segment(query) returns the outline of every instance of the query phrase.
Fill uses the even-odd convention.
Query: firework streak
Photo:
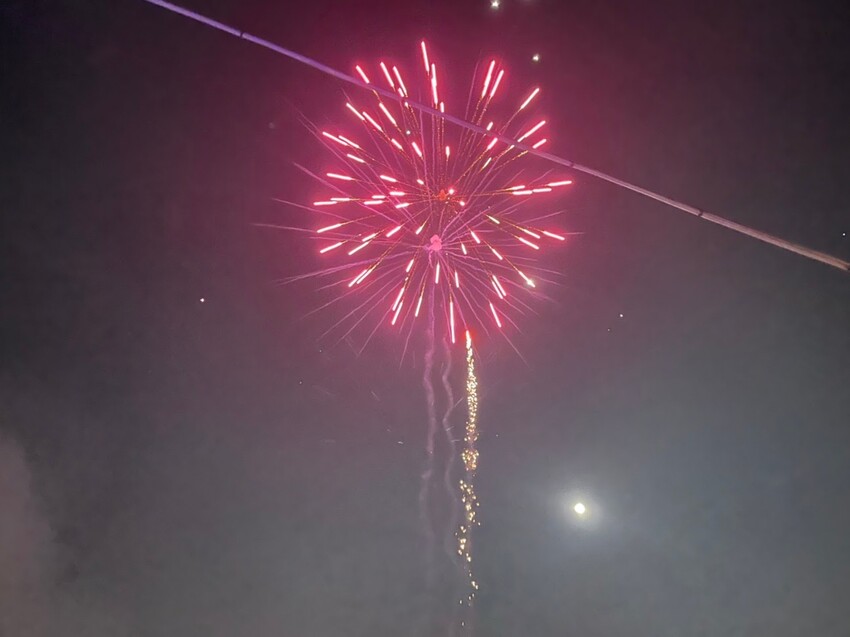
[[[552,214],[532,216],[528,203],[573,183],[563,176],[525,174],[522,167],[529,152],[498,140],[507,134],[535,149],[545,144],[545,120],[528,116],[540,93],[539,87],[529,90],[511,109],[499,103],[506,70],[495,60],[488,61],[477,73],[467,101],[465,117],[491,134],[481,135],[463,129],[449,130],[443,117],[422,114],[408,104],[410,86],[398,66],[381,61],[375,70],[355,65],[357,74],[367,86],[379,81],[398,95],[393,102],[374,90],[367,105],[349,98],[344,106],[351,123],[345,126],[313,130],[334,156],[336,165],[320,178],[328,190],[325,198],[313,202],[312,209],[324,217],[314,227],[320,256],[333,262],[323,272],[342,272],[339,297],[355,294],[372,300],[364,306],[366,313],[376,308],[392,326],[413,328],[428,296],[436,297],[439,319],[453,344],[461,326],[493,330],[515,323],[514,315],[528,306],[520,293],[535,289],[536,262],[542,248],[565,241],[565,233],[539,224]],[[424,79],[423,90],[435,109],[445,113],[446,103],[441,91],[441,73],[423,41],[418,75]]]

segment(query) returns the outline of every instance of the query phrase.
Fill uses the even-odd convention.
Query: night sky
[[[343,120],[341,85],[305,67],[137,0],[4,1],[0,7],[0,158],[2,365],[0,372],[0,635],[11,637],[380,636],[430,634],[417,503],[426,415],[421,383],[421,350],[401,360],[402,337],[382,327],[361,355],[362,332],[342,342],[321,337],[338,310],[305,316],[326,299],[313,283],[279,286],[278,279],[316,268],[314,244],[254,224],[292,222],[294,212],[273,199],[312,202],[318,189],[294,164],[322,170],[329,160],[298,120],[302,112],[318,123]],[[523,357],[498,338],[480,342],[482,455],[478,483],[482,523],[474,550],[479,582],[478,636],[846,636],[850,629],[850,277],[577,174],[558,225],[578,233],[546,261],[565,276],[511,335]],[[419,38],[426,38],[460,93],[478,61],[495,53],[507,62],[515,91],[540,82],[552,152],[844,259],[850,258],[850,90],[850,11],[844,3],[563,2],[532,0],[430,2],[197,0],[186,5],[344,70],[386,54],[412,68]],[[569,508],[580,497],[591,513],[579,521]]]

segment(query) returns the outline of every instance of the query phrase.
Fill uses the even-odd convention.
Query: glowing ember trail
[[[464,437],[465,447],[461,455],[463,463],[464,474],[459,484],[463,509],[463,519],[457,532],[457,549],[468,583],[468,588],[465,598],[459,601],[471,608],[479,585],[475,579],[473,570],[472,535],[473,528],[481,523],[477,520],[478,501],[474,486],[474,480],[478,465],[479,453],[476,446],[479,435],[477,420],[478,416],[478,398],[477,389],[478,383],[475,371],[474,355],[470,333],[466,331],[466,354],[467,368],[466,391],[468,412]]]

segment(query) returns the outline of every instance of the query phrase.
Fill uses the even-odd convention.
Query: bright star
[[[582,516],[586,513],[586,509],[585,505],[581,502],[577,502],[574,506],[573,509],[576,514],[580,516]]]
[[[532,61],[536,63],[540,61],[540,54],[536,53],[532,55]]]
[[[491,0],[490,5],[492,9],[498,9],[500,6],[500,0]]]

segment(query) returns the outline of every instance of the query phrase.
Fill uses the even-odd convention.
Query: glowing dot
[[[577,502],[574,506],[573,509],[576,514],[580,516],[582,516],[586,513],[586,509],[585,505],[581,502]]]
[[[622,318],[620,319],[624,318],[624,314],[623,313],[619,313],[619,318]]]
[[[532,61],[536,63],[540,61],[540,54],[538,53],[536,53],[532,55]]]
[[[500,6],[500,0],[491,0],[490,5],[493,10],[498,9]]]
[[[202,297],[199,299],[200,303],[205,303],[205,299],[206,298]]]

